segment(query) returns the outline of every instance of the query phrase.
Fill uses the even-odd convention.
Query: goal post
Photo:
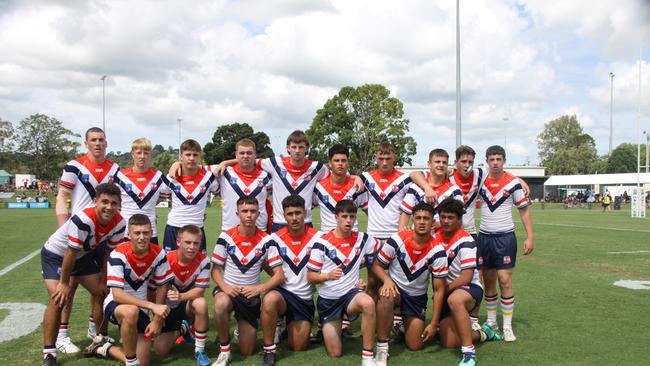
[[[646,218],[646,209],[645,196],[644,191],[642,187],[633,187],[631,190],[631,218]]]

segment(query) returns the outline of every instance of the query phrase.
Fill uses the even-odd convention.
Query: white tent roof
[[[605,174],[583,175],[555,175],[546,180],[544,184],[546,186],[583,185],[592,185],[597,184],[602,185],[637,184],[637,173],[620,173],[618,174]],[[641,184],[650,183],[650,173],[640,173],[639,178]]]

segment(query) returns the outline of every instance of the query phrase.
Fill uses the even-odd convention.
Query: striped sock
[[[128,366],[138,366],[140,365],[139,360],[138,360],[136,355],[132,355],[134,356],[125,356],[125,365]]]
[[[230,352],[230,344],[228,340],[225,344],[221,344],[220,348],[220,352],[222,353],[226,353]]]
[[[497,324],[497,303],[498,299],[497,295],[491,295],[493,296],[486,295],[485,297],[485,301],[487,313],[487,323],[491,325],[493,324]]]
[[[514,294],[513,296],[507,298],[505,297],[501,297],[501,310],[503,318],[503,329],[508,328],[512,329],[512,319],[515,302]]]
[[[475,348],[473,344],[468,345],[470,346],[461,346],[461,353],[465,354],[466,353],[471,353],[475,354]]]
[[[372,359],[374,358],[374,354],[373,350],[362,349],[362,359]]]
[[[194,334],[195,338],[195,352],[204,351],[205,349],[205,345],[207,337],[207,330],[205,331],[200,331],[196,330]]]
[[[377,342],[377,349],[380,350],[385,350],[387,351],[389,347],[389,341],[388,339],[384,340],[378,339]]]
[[[97,334],[96,325],[94,319],[94,318],[91,314],[88,319],[88,329],[89,333],[93,333]]]
[[[67,322],[65,323],[60,323],[59,327],[58,334],[57,338],[64,338],[69,337],[69,332],[68,334],[69,327],[68,329],[68,324]]]
[[[50,354],[54,356],[56,359],[57,353],[57,349],[55,345],[44,345],[43,350],[43,358],[46,358],[48,354]]]
[[[276,345],[277,344],[273,343],[269,345],[263,345],[263,349],[264,353],[275,353],[276,351]]]
[[[394,314],[393,317],[393,323],[394,325],[403,321],[401,314]]]

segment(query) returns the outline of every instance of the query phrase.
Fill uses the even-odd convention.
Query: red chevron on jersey
[[[218,178],[220,187],[223,205],[222,222],[222,230],[227,230],[239,225],[239,218],[237,215],[237,201],[244,196],[251,196],[257,198],[260,214],[256,222],[258,228],[265,230],[268,222],[268,212],[266,209],[267,190],[270,185],[271,176],[265,171],[256,166],[253,172],[243,172],[238,163],[232,166],[227,167],[223,174]]]
[[[455,232],[453,236],[446,238],[441,228],[436,233],[435,237],[437,242],[444,248],[448,259],[448,268],[447,283],[451,283],[454,280],[460,277],[463,270],[472,270],[472,276],[471,283],[480,287],[483,287],[481,283],[477,267],[477,245],[472,236],[464,230],[460,229]]]
[[[209,287],[210,264],[210,260],[202,253],[199,251],[190,263],[186,265],[181,264],[179,260],[179,249],[167,253],[167,261],[169,264],[174,276],[174,284],[180,292],[184,292],[194,287],[205,288]]]
[[[99,184],[104,183],[112,184],[115,175],[119,169],[118,165],[106,159],[102,164],[97,164],[91,161],[87,154],[67,163],[64,167],[60,182],[62,186],[72,190],[71,212],[72,216],[82,209],[92,204],[92,201],[95,197],[95,189]]]

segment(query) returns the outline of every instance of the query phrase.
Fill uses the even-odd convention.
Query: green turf
[[[647,341],[650,317],[646,316],[650,295],[649,290],[631,290],[613,286],[613,282],[623,279],[650,280],[650,253],[609,254],[615,252],[650,250],[650,226],[647,219],[630,219],[629,209],[604,213],[599,209],[564,209],[556,205],[547,205],[543,211],[538,205],[533,207],[536,243],[535,253],[528,257],[519,256],[514,279],[516,298],[514,325],[518,340],[514,343],[486,343],[478,346],[478,358],[482,365],[571,365],[644,364],[643,346]],[[1,244],[0,269],[12,263],[40,247],[56,226],[53,210],[0,210],[0,228],[6,235]],[[40,275],[40,263],[38,256],[0,277],[1,302],[46,302],[46,295]],[[300,353],[287,352],[283,344],[279,348],[280,363],[284,365],[350,365],[360,363],[360,340],[345,343],[345,355],[339,359],[330,359],[321,345]],[[0,359],[14,365],[35,365],[41,358],[42,333],[40,328],[32,334],[0,344]],[[399,345],[391,348],[390,365],[434,364],[456,365],[459,357],[457,350],[445,350],[431,343],[422,352],[409,352]],[[75,303],[71,329],[73,340],[80,345],[87,344],[84,338],[88,308],[86,291],[79,291]],[[154,358],[153,365],[193,365],[192,348],[180,345],[167,359]],[[206,228],[211,250],[218,232],[219,210],[209,208]],[[61,355],[60,359],[64,365],[104,365],[106,361],[84,359],[80,356]],[[260,363],[260,356],[241,358],[235,348],[233,365],[255,365]],[[520,223],[516,231],[521,244],[524,237]],[[212,358],[216,357],[216,349],[211,345],[207,351]],[[164,223],[166,211],[161,210],[159,220]],[[365,216],[361,215],[361,229],[365,228]],[[355,322],[352,327],[358,333],[359,322]],[[213,328],[208,339],[214,340]],[[110,334],[117,336],[114,328]]]

